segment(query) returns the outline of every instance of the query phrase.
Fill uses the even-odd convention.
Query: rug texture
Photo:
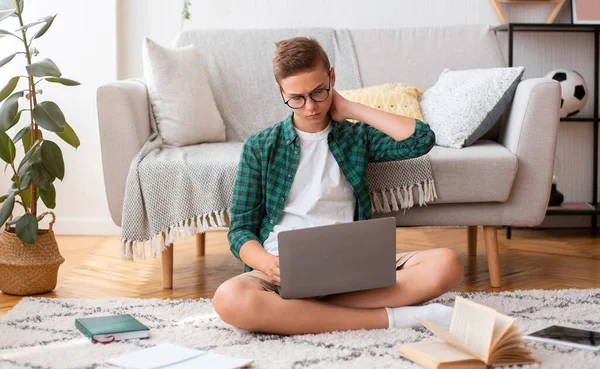
[[[109,368],[103,363],[105,359],[164,342],[169,342],[201,350],[208,350],[227,355],[255,358],[255,368],[418,368],[418,366],[398,356],[398,347],[404,343],[434,339],[425,328],[338,332],[316,335],[282,336],[239,332],[220,320],[214,311],[210,300],[111,299],[97,300],[25,298],[0,320],[0,369],[21,368]],[[571,290],[536,290],[494,293],[448,293],[432,301],[452,305],[457,294],[494,308],[500,312],[517,318],[519,325],[524,332],[552,323],[583,327],[600,331],[600,289]],[[151,339],[123,341],[107,345],[93,344],[75,329],[74,318],[126,313],[132,315],[151,328]],[[532,342],[527,344],[541,363],[522,368],[600,368],[600,352]]]

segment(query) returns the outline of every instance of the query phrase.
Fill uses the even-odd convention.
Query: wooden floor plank
[[[242,272],[243,265],[230,253],[225,230],[206,233],[206,256],[196,257],[195,237],[176,243],[174,253],[174,290],[162,290],[160,255],[154,260],[146,249],[147,260],[123,261],[119,256],[119,237],[89,237],[61,236],[57,237],[60,249],[66,261],[60,268],[58,285],[54,292],[37,296],[80,298],[136,297],[143,298],[210,298],[222,282]],[[467,256],[467,228],[397,228],[397,251],[403,251],[447,247],[458,251],[465,268],[465,277],[456,291],[500,291],[529,289],[600,288],[600,238],[585,229],[559,229],[551,230],[529,229],[513,229],[513,238],[507,241],[505,231],[499,230],[500,265],[503,285],[499,288],[490,288],[482,228],[478,229],[477,256]],[[0,317],[12,308],[22,297],[0,294]]]

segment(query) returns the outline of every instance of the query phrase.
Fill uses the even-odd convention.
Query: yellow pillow
[[[423,93],[424,91],[415,87],[400,83],[387,83],[380,85],[352,90],[342,90],[338,91],[343,97],[350,101],[357,102],[367,106],[395,114],[424,120],[421,111],[418,100],[418,95]],[[354,119],[348,121],[356,122]]]

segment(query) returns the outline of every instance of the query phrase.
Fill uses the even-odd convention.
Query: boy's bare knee
[[[234,278],[222,284],[217,290],[213,298],[213,305],[216,312],[223,321],[231,325],[241,328],[248,329],[251,324],[251,320],[254,313],[252,290],[250,290],[239,280]]]
[[[437,257],[437,268],[436,289],[438,289],[440,293],[444,293],[457,286],[463,278],[464,268],[458,254],[458,253],[450,249],[445,248],[439,249],[439,253]]]

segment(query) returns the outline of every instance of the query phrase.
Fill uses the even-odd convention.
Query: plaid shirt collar
[[[283,123],[283,128],[286,145],[288,145],[294,142],[298,136],[293,123],[293,118],[294,112],[291,112],[288,116]],[[338,137],[338,131],[339,125],[334,123],[338,123],[332,120],[332,128],[331,132],[334,142]]]

